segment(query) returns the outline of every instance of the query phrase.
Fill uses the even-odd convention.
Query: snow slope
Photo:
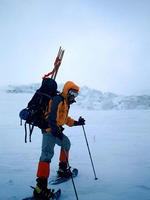
[[[79,169],[79,176],[74,180],[80,200],[150,200],[150,194],[150,136],[149,132],[150,128],[149,120],[150,118],[150,110],[117,110],[98,111],[82,109],[79,107],[73,105],[70,111],[70,115],[76,119],[81,115],[85,117],[87,125],[85,127],[95,167],[97,175],[99,179],[95,181],[82,129],[81,127],[77,127],[69,128],[65,126],[65,134],[70,138],[72,145],[70,155],[70,164]],[[0,200],[20,200],[24,197],[30,196],[33,193],[29,186],[35,186],[35,182],[37,165],[40,154],[41,141],[42,137],[39,130],[35,128],[32,138],[32,143],[24,144],[24,128],[19,125],[19,120],[18,113],[25,106],[33,94],[21,93],[16,94],[0,92],[0,97],[0,131],[1,135],[0,144],[0,192],[1,190]],[[76,200],[71,181],[52,188],[62,188],[62,200]],[[56,146],[55,151],[55,155],[51,164],[51,178],[55,175],[57,170],[59,154],[59,147]]]

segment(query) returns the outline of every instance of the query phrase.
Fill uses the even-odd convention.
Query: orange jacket
[[[51,130],[55,132],[61,129],[59,128],[65,124],[71,127],[72,126],[74,125],[74,119],[68,116],[69,108],[69,106],[67,102],[68,92],[70,89],[74,89],[79,90],[79,87],[72,82],[70,81],[68,81],[64,86],[62,93],[62,96],[56,96],[51,100],[50,100],[48,108],[48,113],[47,111],[46,115],[48,119],[49,127],[51,127],[45,130],[47,131],[51,131]]]

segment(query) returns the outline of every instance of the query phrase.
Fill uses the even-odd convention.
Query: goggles
[[[78,90],[70,89],[72,90],[69,90],[68,94],[73,96],[76,97],[78,96]]]

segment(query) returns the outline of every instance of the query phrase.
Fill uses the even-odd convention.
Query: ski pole
[[[86,134],[85,129],[83,124],[82,126],[83,130],[86,142],[89,154],[92,166],[95,178],[95,180],[99,179],[97,178],[94,166],[92,159],[92,158],[89,146]]]
[[[71,178],[74,190],[75,194],[77,200],[79,200],[78,197],[77,191],[76,188],[72,174],[70,168],[71,168],[69,164],[69,163],[65,149],[64,152],[67,164],[71,175]]]

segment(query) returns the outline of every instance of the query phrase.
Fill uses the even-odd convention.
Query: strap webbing
[[[25,143],[27,143],[27,128],[26,121],[24,125],[25,127]]]
[[[34,127],[34,125],[30,125],[29,123],[29,140],[31,143],[31,138]]]

